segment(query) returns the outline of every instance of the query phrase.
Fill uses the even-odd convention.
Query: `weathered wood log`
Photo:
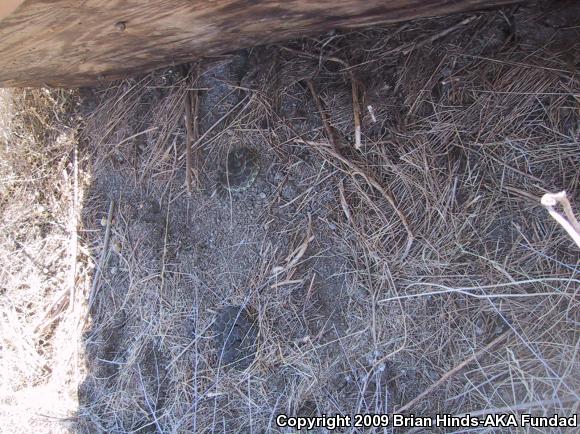
[[[353,28],[429,16],[436,16],[515,2],[514,0],[315,0],[161,0],[153,1],[131,0],[2,0],[3,4],[0,10],[0,86],[74,86],[91,85],[103,80],[118,79],[168,65],[186,62],[196,58],[246,47],[270,43],[336,28]]]

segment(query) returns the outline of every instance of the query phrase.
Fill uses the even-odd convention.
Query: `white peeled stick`
[[[557,193],[547,193],[542,196],[541,203],[548,211],[551,216],[562,226],[571,237],[580,249],[580,225],[573,212],[565,191],[562,191]],[[561,205],[564,211],[565,217],[554,208],[559,204]]]

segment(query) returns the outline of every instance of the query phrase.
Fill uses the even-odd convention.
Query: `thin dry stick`
[[[397,410],[397,413],[402,413],[412,408],[416,404],[442,385],[450,378],[459,372],[466,366],[491,349],[502,340],[506,337],[508,332],[506,331],[493,340],[487,345],[464,360],[442,376],[441,378],[426,389],[419,395]]]
[[[348,204],[346,200],[346,197],[342,180],[338,183],[340,198],[340,202],[344,213],[346,217],[348,222],[352,225],[353,223],[352,218]]]
[[[361,111],[359,99],[359,88],[358,81],[354,78],[353,74],[349,70],[351,78],[352,95],[353,105],[353,114],[355,130],[355,149],[360,149],[362,144],[361,141],[361,121],[360,117]]]
[[[123,144],[132,139],[156,130],[159,128],[157,127],[152,127],[142,131],[134,134],[128,137],[127,137],[116,144],[115,146],[118,147]],[[108,146],[112,144],[108,144],[104,146]]]
[[[354,163],[348,160],[341,155],[338,146],[335,134],[330,125],[326,114],[323,109],[322,104],[311,80],[308,80],[307,83],[310,90],[315,101],[324,125],[326,131],[332,146],[332,150],[328,150],[333,156],[341,161],[349,167],[355,173],[350,173],[351,176],[358,174],[370,185],[379,191],[395,211],[399,217],[404,226],[408,236],[407,243],[403,257],[407,255],[413,241],[414,237],[407,220],[405,216],[397,206],[393,196],[384,189],[376,179],[362,170]]]
[[[139,363],[137,363],[137,369],[142,390],[146,403],[150,413],[154,420],[154,422],[158,432],[162,433],[163,431],[160,426],[157,415],[156,403],[152,403],[149,397],[149,395],[145,387],[144,381]]]
[[[361,112],[362,114],[359,95],[360,87],[359,82],[355,77],[352,71],[352,67],[346,62],[338,57],[330,56],[315,55],[303,52],[286,47],[282,47],[287,51],[291,52],[295,54],[302,55],[319,60],[321,58],[330,61],[338,63],[343,66],[345,71],[347,71],[350,77],[352,94],[353,108],[353,117],[355,128],[355,147],[358,151],[362,144]],[[317,106],[322,115],[321,105],[317,94],[314,89],[313,85],[309,79],[308,84],[310,89],[317,103]],[[330,139],[332,134],[328,134]],[[377,122],[375,118],[373,122]]]
[[[322,105],[322,103],[312,81],[307,79],[307,84],[314,99],[325,129],[329,140],[333,148],[338,152],[338,143],[333,129],[329,122],[328,117]]]
[[[463,20],[455,25],[444,30],[430,37],[415,44],[411,47],[402,51],[403,54],[406,55],[412,51],[434,41],[443,37],[463,26],[471,22],[477,18],[477,16],[472,16]]]
[[[163,249],[161,262],[160,279],[160,288],[159,293],[162,294],[165,286],[165,279],[168,248],[169,232],[169,218],[172,201],[172,191],[171,186],[169,190],[166,215],[165,217]]]
[[[96,295],[95,293],[98,287],[102,273],[108,253],[109,248],[111,227],[112,223],[113,215],[115,204],[114,200],[111,200],[109,207],[106,226],[105,230],[103,250],[101,252],[98,265],[94,275],[92,287],[87,310],[87,317],[84,319],[86,320],[89,314]]]
[[[70,244],[70,270],[68,278],[69,292],[69,309],[74,312],[75,304],[75,285],[77,270],[78,242],[78,202],[79,198],[78,189],[78,142],[75,141],[75,145],[73,151],[73,191],[71,209],[71,216],[70,231],[71,235]]]
[[[196,144],[199,137],[199,110],[200,106],[199,99],[199,89],[196,88],[196,84],[198,79],[200,75],[200,67],[199,62],[196,67],[196,74],[193,83],[194,88],[191,92],[193,103],[193,134],[192,143],[194,140]],[[199,188],[200,185],[200,180],[201,154],[201,148],[198,144],[193,150],[193,163],[195,170],[196,183]]]
[[[226,113],[222,116],[209,128],[193,143],[192,148],[194,148],[199,145],[205,138],[207,136],[223,121],[229,116],[239,107],[244,103],[246,103],[244,107],[240,110],[242,112],[249,106],[252,101],[252,99],[246,96],[240,101],[236,104]],[[179,160],[183,159],[181,155],[178,159]]]
[[[185,114],[186,138],[186,177],[186,185],[188,193],[191,194],[192,192],[192,143],[194,139],[194,135],[192,117],[192,107],[193,101],[192,94],[192,90],[187,89],[184,101],[185,108],[184,109]]]
[[[312,222],[310,214],[308,217],[308,226],[306,235],[301,244],[297,247],[288,255],[284,261],[287,264],[283,266],[277,266],[272,269],[272,275],[276,277],[285,271],[289,273],[286,280],[290,280],[291,274],[292,269],[297,265],[300,260],[305,254],[310,242],[314,240],[314,236],[312,234]]]
[[[361,137],[362,133],[361,122],[361,108],[359,94],[361,86],[360,87],[359,82],[355,77],[349,64],[341,59],[337,57],[332,56],[327,58],[327,60],[341,64],[345,69],[348,73],[350,78],[351,83],[351,87],[353,107],[353,118],[355,129],[355,149],[360,149],[362,144]]]

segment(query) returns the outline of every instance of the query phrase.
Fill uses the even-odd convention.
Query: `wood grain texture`
[[[0,4],[0,20],[1,20],[13,13],[24,1],[25,0],[3,0]]]
[[[164,66],[186,62],[203,56],[235,50],[240,48],[276,42],[334,28],[353,28],[429,16],[441,15],[516,2],[512,0],[289,0],[282,1],[261,0],[27,0],[0,22],[0,86],[61,86],[70,87],[94,84],[103,80],[118,79]]]

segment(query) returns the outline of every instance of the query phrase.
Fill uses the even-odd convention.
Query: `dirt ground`
[[[580,386],[578,348],[579,249],[538,202],[543,193],[566,190],[573,204],[580,204],[580,6],[574,2],[554,2],[399,24],[347,33],[339,31],[275,46],[258,47],[78,92],[45,93],[52,114],[37,125],[59,125],[32,139],[21,131],[17,139],[48,147],[24,164],[16,154],[3,168],[2,361],[14,369],[29,351],[44,362],[4,381],[8,393],[0,408],[17,432],[27,424],[80,432],[295,432],[276,426],[276,416],[405,412],[418,415],[523,412],[570,415],[578,413]],[[219,185],[229,151],[243,146],[258,151],[260,171],[250,189],[231,193]],[[194,140],[193,189],[186,189],[184,100],[197,94],[199,140]],[[24,422],[13,409],[30,410],[19,390],[42,390],[50,384],[56,397],[68,390],[67,405],[35,412]],[[24,94],[9,117],[28,125],[39,116],[19,112],[44,93]],[[33,330],[22,350],[14,342],[27,329]],[[392,428],[351,429],[343,432],[392,432]],[[57,195],[46,180],[64,179]],[[360,118],[360,148],[357,143],[357,113]],[[35,296],[40,287],[50,304]]]

